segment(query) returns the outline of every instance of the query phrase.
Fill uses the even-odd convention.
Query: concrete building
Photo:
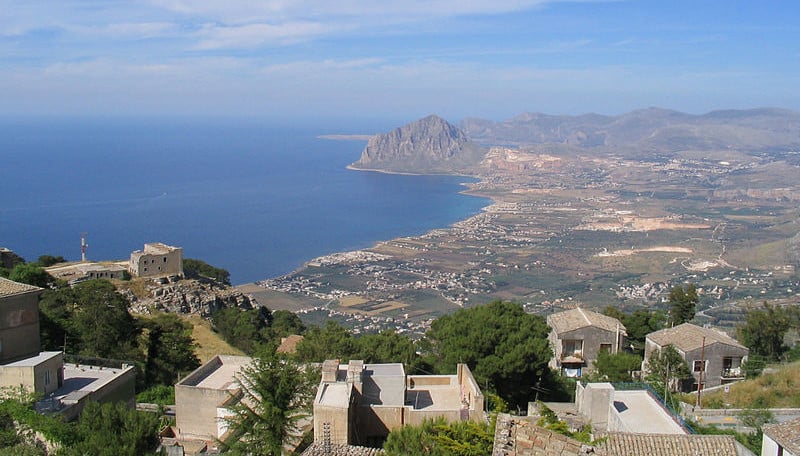
[[[116,279],[123,280],[127,273],[127,268],[121,264],[117,263],[108,263],[80,262],[54,265],[44,269],[53,277],[64,280],[72,285],[86,280],[97,279]]]
[[[182,248],[178,247],[169,246],[162,243],[145,243],[143,249],[132,252],[129,264],[129,272],[136,277],[152,277],[183,276],[183,257]]]
[[[626,328],[617,319],[595,312],[579,308],[551,314],[547,318],[547,322],[551,329],[549,339],[554,355],[549,364],[551,368],[559,370],[567,377],[581,377],[586,369],[591,369],[600,351],[618,352],[625,347]]]
[[[417,425],[427,418],[442,417],[451,422],[469,420],[484,421],[483,396],[467,365],[458,364],[455,375],[406,375],[402,364],[365,364],[361,361],[352,360],[347,364],[339,364],[338,360],[326,360],[322,368],[322,377],[314,403],[314,441],[341,445],[353,444],[358,445],[379,446],[391,430],[406,425]]]
[[[782,423],[774,424],[767,424],[763,426],[763,435],[761,452],[761,456],[800,456],[800,418]]]
[[[40,352],[38,300],[41,292],[40,288],[0,278],[0,388],[21,388],[44,398],[35,403],[37,411],[44,413],[60,413],[68,420],[76,418],[88,401],[105,402],[124,401],[132,408],[135,404],[135,374],[133,366],[103,367],[65,363],[63,352]]]
[[[0,278],[0,365],[38,355],[40,348],[40,335],[38,302],[39,296],[43,290],[37,287],[12,281],[4,278]]]
[[[726,334],[710,328],[701,327],[688,323],[650,333],[646,337],[645,352],[643,369],[652,355],[668,345],[674,347],[687,363],[693,377],[693,384],[683,386],[684,390],[691,389],[696,390],[700,384],[702,375],[702,387],[707,388],[743,379],[742,363],[748,358],[749,349],[745,347]]]
[[[175,386],[176,424],[177,437],[179,441],[202,441],[213,442],[222,438],[227,431],[227,426],[224,418],[230,415],[226,407],[238,395],[239,387],[236,377],[240,370],[252,362],[250,357],[238,356],[218,355],[179,381]]]
[[[576,386],[576,406],[579,414],[583,416],[592,426],[596,432],[617,432],[651,434],[683,434],[687,433],[679,417],[673,414],[668,410],[646,389],[631,390],[616,390],[611,383],[589,383],[584,386],[579,382]]]

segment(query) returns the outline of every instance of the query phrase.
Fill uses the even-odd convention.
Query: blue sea
[[[71,261],[80,259],[80,233],[87,233],[89,260],[127,259],[132,251],[151,241],[184,247],[184,257],[201,259],[230,271],[233,283],[245,283],[289,273],[316,256],[368,247],[382,240],[423,233],[432,229],[444,227],[478,213],[488,200],[459,194],[468,178],[451,176],[407,176],[348,170],[345,166],[357,160],[366,141],[336,141],[317,138],[324,133],[378,133],[376,126],[280,125],[252,119],[36,118],[12,119],[0,119],[0,247],[8,247],[30,261],[43,254],[60,255]]]

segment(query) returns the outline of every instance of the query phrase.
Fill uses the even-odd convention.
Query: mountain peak
[[[462,131],[437,115],[433,114],[417,120],[384,134],[379,134],[370,139],[359,160],[351,166],[355,168],[414,173],[443,173],[460,171],[479,162],[485,152],[470,142]]]

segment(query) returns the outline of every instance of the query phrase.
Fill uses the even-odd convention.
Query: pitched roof
[[[296,353],[298,343],[305,338],[301,335],[289,335],[289,336],[282,338],[281,342],[276,351],[279,353],[287,353],[291,354]]]
[[[787,451],[793,454],[800,454],[800,417],[786,422],[775,424],[768,424],[763,426],[763,432]]]
[[[552,314],[547,317],[547,322],[550,327],[554,329],[556,333],[562,333],[590,326],[597,327],[610,331],[615,331],[618,329],[625,334],[626,329],[618,319],[612,317],[578,307],[578,308]]]
[[[608,434],[607,439],[600,446],[611,456],[645,455],[652,456],[739,456],[739,452],[735,438],[729,435],[693,435],[671,434],[638,434],[613,432]]]
[[[536,425],[531,421],[531,417],[518,417],[500,413],[497,418],[492,456],[538,456],[542,455],[553,456],[583,456],[587,455],[600,456],[606,456],[605,452],[599,449]]]
[[[662,347],[668,345],[672,345],[685,352],[701,348],[703,345],[703,338],[705,338],[705,345],[707,346],[713,343],[720,343],[746,349],[745,347],[726,334],[710,328],[701,327],[687,322],[677,326],[656,331],[647,335],[648,339]]]
[[[3,297],[16,295],[36,291],[41,291],[42,289],[35,286],[17,282],[13,281],[0,277],[0,297]]]

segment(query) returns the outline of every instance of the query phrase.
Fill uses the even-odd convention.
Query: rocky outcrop
[[[182,280],[172,283],[162,284],[155,282],[150,282],[146,287],[149,296],[145,298],[137,298],[129,291],[122,291],[130,300],[133,313],[147,314],[158,311],[187,314],[198,314],[204,317],[208,317],[215,311],[222,308],[235,307],[250,309],[256,305],[252,299],[234,288],[218,284],[214,282],[203,282],[195,280]]]
[[[379,134],[371,138],[363,151],[360,159],[350,166],[357,169],[426,174],[427,173],[440,173],[463,172],[479,162],[485,154],[485,150],[470,141],[462,131],[435,115],[431,115],[384,134]]]

